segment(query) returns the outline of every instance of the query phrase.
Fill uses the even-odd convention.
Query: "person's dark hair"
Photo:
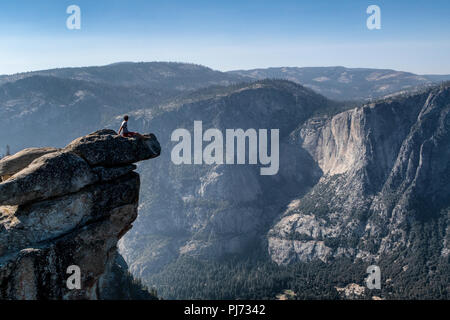
[[[128,115],[125,115],[124,118],[125,121],[128,121],[128,117],[129,119]]]

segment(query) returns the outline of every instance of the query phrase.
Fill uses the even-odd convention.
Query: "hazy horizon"
[[[450,1],[437,0],[432,3],[424,0],[411,1],[403,0],[394,1],[379,0],[375,3],[367,0],[343,1],[321,0],[315,2],[294,0],[263,2],[255,0],[239,1],[215,1],[195,0],[151,1],[135,0],[132,4],[118,0],[105,1],[67,0],[58,1],[44,0],[40,1],[22,0],[19,11],[16,2],[1,2],[0,7],[0,74],[6,74],[65,67],[77,67],[89,65],[104,65],[120,61],[186,61],[207,66],[220,71],[286,66],[306,67],[342,65],[351,68],[366,68],[389,69],[411,72],[417,74],[450,74],[450,33]],[[366,22],[370,15],[366,11],[369,5],[377,4],[381,11],[381,29],[368,30]],[[68,30],[66,23],[70,15],[66,11],[69,5],[79,5],[81,19],[79,30]]]
[[[368,69],[387,70],[391,70],[399,72],[403,72],[412,73],[418,75],[449,75],[445,73],[417,73],[407,70],[401,70],[393,68],[381,68],[366,66],[355,67],[351,67],[343,65],[321,65],[303,66],[287,65],[269,66],[250,68],[246,69],[234,68],[226,70],[220,70],[204,64],[191,62],[187,61],[170,61],[156,60],[154,61],[119,61],[103,64],[96,65],[92,64],[83,65],[65,66],[56,66],[43,69],[37,69],[14,72],[15,73],[0,73],[0,76],[11,76],[17,74],[29,73],[43,71],[58,69],[71,68],[80,68],[99,67],[103,67],[116,64],[127,63],[172,63],[191,64],[198,65],[209,68],[213,70],[224,72],[252,70],[257,69],[284,68],[325,68],[342,67],[348,69]]]

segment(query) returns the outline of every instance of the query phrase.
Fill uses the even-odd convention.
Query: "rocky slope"
[[[291,143],[306,150],[322,170],[322,176],[316,185],[305,196],[294,199],[268,235],[269,252],[273,260],[280,264],[319,259],[325,261],[344,256],[378,262],[382,256],[391,255],[405,247],[409,252],[416,240],[423,236],[412,231],[418,224],[440,219],[448,226],[447,212],[450,205],[450,188],[448,184],[450,176],[450,86],[444,85],[418,94],[379,101],[329,117],[312,118],[291,134]],[[435,255],[448,256],[448,227],[446,235],[441,233],[439,241],[441,245]]]
[[[168,139],[175,128],[185,128],[192,131],[193,120],[202,120],[204,128],[280,128],[280,172],[274,177],[259,176],[257,166],[203,165],[173,165],[168,154],[164,155],[150,167],[144,164],[138,168],[145,182],[138,225],[120,241],[119,247],[134,274],[143,279],[151,279],[164,286],[178,276],[164,271],[168,264],[172,270],[184,270],[175,264],[183,257],[220,261],[230,255],[248,254],[248,249],[256,245],[264,248],[270,260],[282,266],[323,261],[332,269],[337,259],[381,264],[385,277],[392,277],[390,284],[400,288],[411,284],[402,277],[412,277],[412,267],[403,272],[402,266],[416,266],[413,276],[426,281],[427,274],[432,275],[436,264],[444,265],[448,255],[449,169],[449,127],[449,85],[442,85],[411,94],[395,96],[341,112],[337,105],[305,88],[286,81],[264,81],[253,84],[238,86],[223,92],[169,105],[156,112],[137,111],[133,114],[142,131],[151,128],[166,137],[160,142],[168,151],[175,144]],[[420,259],[429,259],[426,272]],[[421,288],[433,288],[424,284]]]
[[[116,259],[116,243],[131,227],[137,216],[140,182],[139,175],[133,171],[137,167],[132,163],[160,156],[160,146],[154,135],[146,135],[144,139],[125,138],[118,136],[111,130],[102,130],[75,140],[63,149],[28,149],[0,161],[0,174],[3,180],[0,184],[0,299],[101,299],[111,297],[109,278]],[[77,265],[81,272],[81,288],[70,290],[66,285],[68,266]]]
[[[164,154],[150,165],[144,164],[138,168],[143,180],[142,198],[137,226],[124,237],[119,247],[133,272],[142,279],[155,272],[159,271],[168,263],[183,255],[205,258],[219,259],[225,255],[243,253],[248,247],[260,242],[262,237],[283,206],[290,198],[303,193],[314,184],[320,173],[307,151],[288,145],[289,134],[303,121],[314,114],[333,112],[341,107],[306,88],[287,81],[266,80],[251,84],[245,84],[217,89],[204,90],[197,95],[151,112],[139,111],[132,113],[140,131],[155,130],[161,137],[161,144],[165,150],[171,150],[175,143],[170,140],[171,133],[178,128],[185,128],[191,132],[195,120],[202,120],[204,131],[209,128],[217,128],[223,132],[227,129],[240,128],[246,130],[250,128],[280,128],[280,172],[273,176],[260,176],[260,165],[175,165],[171,160],[170,151]]]
[[[43,147],[47,145],[61,147],[78,137],[102,127],[114,117],[125,112],[143,107],[150,108],[175,93],[171,89],[155,91],[136,87],[113,86],[108,84],[88,82],[83,80],[66,79],[50,76],[33,75],[11,83],[7,83],[0,87],[0,125],[8,128],[9,134],[0,135],[0,150],[9,144],[13,153],[25,148],[34,147]],[[114,129],[118,129],[117,124]]]

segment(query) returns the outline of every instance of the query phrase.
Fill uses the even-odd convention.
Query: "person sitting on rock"
[[[136,132],[128,131],[127,123],[129,118],[128,115],[125,115],[123,119],[125,120],[122,123],[120,128],[119,129],[118,134],[120,135],[122,131],[122,136],[125,137],[133,137],[138,136],[136,137],[143,138],[141,137],[143,136]]]

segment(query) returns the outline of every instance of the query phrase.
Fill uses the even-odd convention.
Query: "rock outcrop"
[[[0,163],[0,177],[2,181],[9,179],[10,177],[29,165],[32,162],[36,159],[46,154],[51,153],[58,151],[58,149],[54,148],[28,148],[19,152],[14,155],[8,156],[2,159]]]
[[[63,149],[43,148],[27,149],[0,161],[0,174],[6,178],[0,185],[0,299],[101,299],[105,297],[105,279],[110,278],[108,271],[116,258],[116,243],[131,227],[137,216],[140,182],[139,175],[133,171],[136,167],[133,163],[159,156],[161,148],[153,133],[142,138],[126,138],[119,136],[112,130],[100,130],[74,141]],[[69,289],[65,282],[72,275],[67,273],[68,266],[78,266],[80,271],[80,289]]]

